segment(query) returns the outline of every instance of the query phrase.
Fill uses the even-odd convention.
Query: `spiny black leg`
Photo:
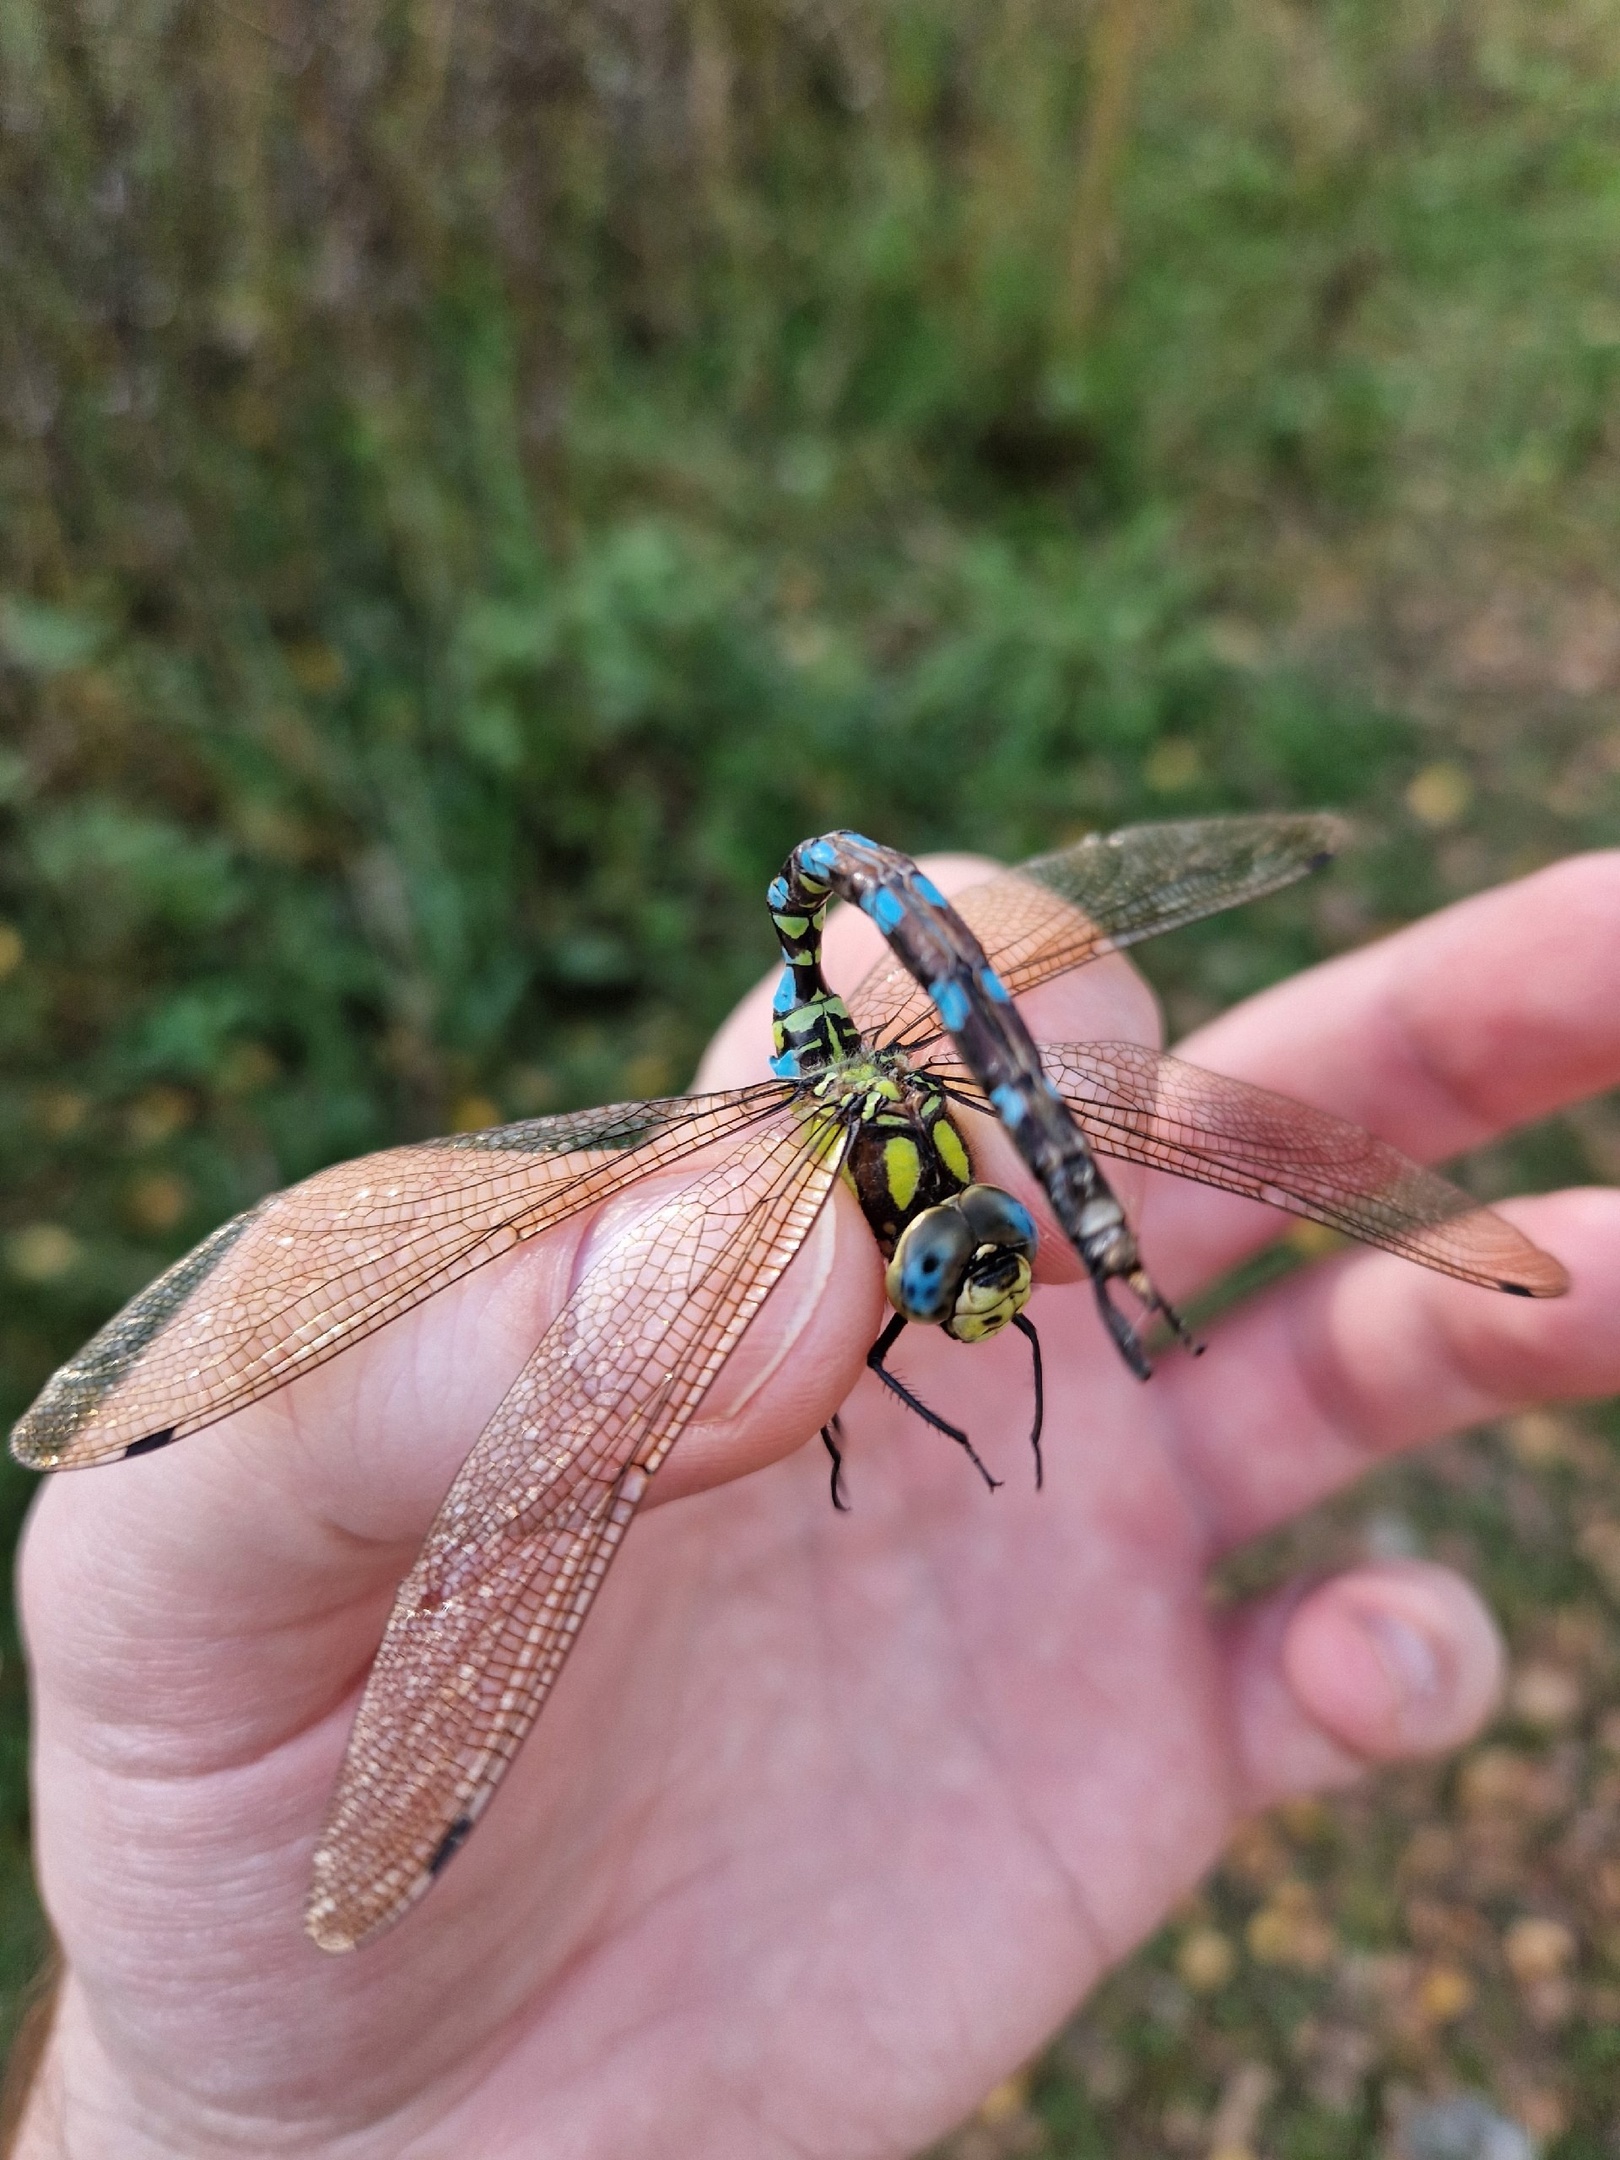
[[[904,1316],[896,1313],[868,1354],[867,1364],[889,1390],[933,1428],[945,1434],[962,1447],[990,1490],[996,1490],[1001,1482],[993,1477],[976,1453],[967,1434],[932,1411],[885,1367],[884,1359],[907,1324]]]
[[[836,1511],[849,1512],[849,1504],[841,1495],[842,1456],[834,1435],[842,1438],[842,1428],[839,1416],[835,1414],[828,1424],[822,1427],[820,1435],[831,1458],[832,1467],[830,1479],[832,1503]]]
[[[1031,1435],[1031,1443],[1035,1459],[1037,1492],[1043,1488],[1043,1463],[1041,1445],[1044,1417],[1044,1394],[1042,1354],[1037,1331],[1032,1323],[1021,1313],[1013,1315],[1013,1324],[1029,1340],[1032,1350],[1034,1398],[1034,1417]]]

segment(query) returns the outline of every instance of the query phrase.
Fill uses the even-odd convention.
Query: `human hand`
[[[1126,1374],[1054,1237],[1033,1308],[1047,1355],[1046,1491],[1031,1490],[1027,1351],[1015,1335],[969,1349],[908,1330],[896,1367],[973,1436],[1006,1485],[991,1497],[954,1448],[863,1379],[846,1415],[850,1517],[833,1515],[816,1427],[853,1390],[881,1316],[881,1263],[859,1212],[841,1191],[661,1475],[555,1696],[477,1835],[419,1910],[359,1955],[325,1959],[300,1928],[310,1851],[392,1593],[467,1447],[561,1300],[583,1244],[613,1224],[576,1222],[488,1267],[284,1392],[162,1454],[48,1485],[26,1538],[20,1589],[34,1669],[39,1870],[66,1962],[57,2021],[21,2150],[44,2156],[460,2156],[881,2156],[914,2151],[1024,2057],[1210,1864],[1237,1815],[1466,1738],[1491,1708],[1500,1665],[1494,1629],[1468,1587],[1434,1566],[1366,1567],[1217,1618],[1203,1584],[1220,1553],[1300,1511],[1389,1453],[1533,1400],[1605,1393],[1619,1385],[1620,1201],[1591,1191],[1515,1203],[1513,1219],[1569,1266],[1572,1294],[1546,1305],[1498,1297],[1360,1249],[1315,1263],[1222,1318],[1200,1362],[1169,1354],[1146,1388]],[[1563,864],[1279,987],[1179,1046],[1188,1059],[1308,1098],[1432,1159],[1620,1080],[1620,857]],[[1183,1301],[1283,1226],[1266,1211],[1172,1179],[1118,1177],[1157,1281]],[[1117,958],[1050,985],[1023,1002],[1037,1036],[1151,1038],[1152,1000]],[[703,1077],[713,1086],[760,1077],[769,1033],[758,997],[723,1030]],[[850,912],[828,926],[829,975],[848,987],[873,955],[870,927]],[[980,1171],[1027,1193],[1005,1144],[974,1127]]]

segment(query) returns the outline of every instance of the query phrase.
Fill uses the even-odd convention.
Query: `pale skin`
[[[18,2150],[83,2160],[297,2154],[309,2160],[670,2160],[900,2160],[969,2112],[1194,1885],[1242,1815],[1466,1740],[1491,1714],[1503,1665],[1494,1625],[1466,1582],[1428,1563],[1362,1566],[1215,1618],[1204,1595],[1212,1564],[1400,1451],[1532,1402],[1598,1396],[1620,1387],[1620,1196],[1585,1190],[1509,1203],[1506,1212],[1569,1267],[1572,1294],[1546,1304],[1493,1295],[1356,1248],[1315,1263],[1213,1325],[1202,1360],[1167,1353],[1145,1387],[1125,1372],[1049,1229],[1034,1308],[1047,1359],[1046,1491],[1031,1489],[1027,1347],[1015,1336],[969,1350],[910,1329],[894,1358],[908,1382],[971,1432],[1005,1486],[991,1496],[953,1446],[883,1397],[861,1362],[882,1321],[880,1259],[856,1207],[842,1191],[658,1481],[542,1722],[467,1849],[398,1929],[353,1955],[324,1957],[300,1929],[310,1852],[390,1597],[459,1462],[606,1221],[512,1254],[275,1398],[157,1456],[48,1482],[27,1535],[20,1590],[34,1673],[39,1871],[66,1963],[59,2012]],[[1432,1161],[1620,1081],[1620,855],[1571,860],[1251,1000],[1179,1048],[1195,1061],[1320,1103]],[[1120,1178],[1157,1281],[1181,1302],[1285,1226],[1277,1216],[1186,1183]],[[1122,961],[1109,960],[1024,1001],[1037,1035],[1154,1038],[1153,1002]],[[703,1085],[762,1075],[768,989],[721,1031]],[[834,1516],[816,1426],[844,1401],[851,1516]],[[846,914],[828,936],[834,984],[859,978],[875,934]],[[975,1126],[980,1173],[1029,1190]]]

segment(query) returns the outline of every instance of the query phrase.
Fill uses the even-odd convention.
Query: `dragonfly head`
[[[886,1287],[892,1307],[912,1323],[939,1325],[954,1339],[966,1342],[985,1340],[1003,1330],[1022,1309],[1030,1296],[1037,1231],[1028,1210],[1012,1196],[992,1186],[974,1183],[946,1202],[923,1211],[902,1231],[886,1274]]]

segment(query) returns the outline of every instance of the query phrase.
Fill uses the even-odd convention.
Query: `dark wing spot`
[[[171,1426],[144,1437],[130,1444],[123,1450],[122,1460],[151,1453],[163,1448],[174,1442],[178,1438],[175,1428]]]
[[[1521,1283],[1510,1281],[1501,1281],[1500,1288],[1505,1292],[1523,1297],[1531,1297],[1535,1294],[1529,1287]]]
[[[473,1826],[470,1816],[463,1815],[456,1818],[448,1828],[428,1863],[428,1872],[431,1878],[437,1876],[466,1840]]]
[[[144,1351],[154,1342],[187,1299],[259,1217],[267,1203],[262,1203],[223,1225],[144,1290],[49,1380],[37,1401],[14,1428],[11,1451],[18,1460],[32,1467],[53,1467],[99,1405],[137,1365]],[[139,1442],[125,1454],[137,1451],[148,1443]]]

